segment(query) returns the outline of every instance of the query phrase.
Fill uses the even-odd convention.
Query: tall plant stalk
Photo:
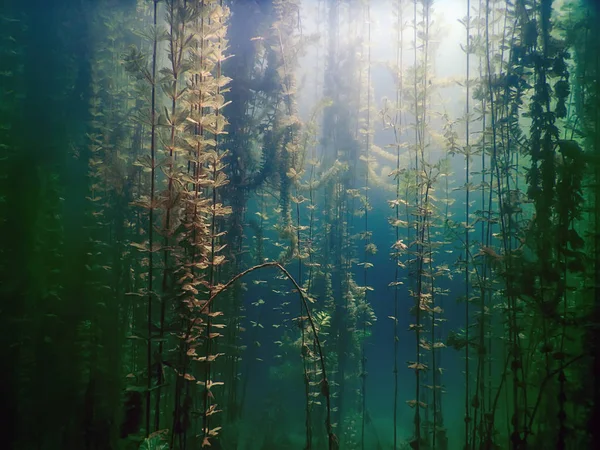
[[[153,22],[154,32],[152,44],[151,79],[150,125],[151,129],[150,148],[150,164],[151,168],[150,179],[151,177],[148,226],[148,246],[149,250],[148,277],[147,322],[147,344],[146,355],[147,369],[146,414],[146,437],[150,434],[151,413],[152,363],[153,359],[152,350],[153,316],[153,298],[154,294],[153,285],[153,280],[154,262],[153,257],[154,229],[155,173],[156,169],[155,165],[156,141],[156,79],[158,37],[157,34],[157,20],[158,0],[153,0]]]
[[[372,253],[371,234],[369,227],[369,169],[370,147],[371,123],[370,119],[371,105],[371,13],[369,0],[367,1],[366,10],[367,34],[367,79],[366,83],[367,101],[365,143],[365,168],[364,221],[364,249],[363,272],[363,282],[365,290],[364,297],[365,306],[363,310],[363,333],[361,353],[361,448],[364,450],[365,444],[366,404],[366,380],[367,376],[366,363],[366,352],[365,345],[367,334],[368,314],[368,310],[366,306],[368,303],[368,271],[369,267],[368,258],[370,253]]]
[[[400,340],[398,330],[399,299],[400,273],[400,260],[401,252],[407,245],[402,243],[400,238],[401,196],[401,181],[402,177],[400,167],[401,149],[400,134],[402,130],[403,86],[403,70],[402,66],[403,60],[403,9],[402,0],[397,0],[396,4],[396,58],[394,67],[396,88],[395,111],[393,122],[393,127],[396,155],[396,165],[394,177],[396,182],[395,217],[395,244],[391,247],[394,249],[395,263],[393,288],[394,292],[393,343],[393,383],[394,389],[393,412],[393,450],[398,449],[398,396],[399,386],[398,353]]]
[[[415,379],[415,397],[413,401],[415,403],[414,428],[414,434],[413,447],[420,450],[421,442],[421,419],[420,408],[421,380],[420,373],[422,369],[420,348],[421,330],[422,327],[421,322],[420,301],[421,289],[421,268],[422,252],[420,244],[417,244],[416,249],[416,291],[413,295],[416,320],[414,327],[415,337],[415,361],[414,365]],[[418,57],[417,4],[417,0],[413,0],[413,29],[414,51],[414,75],[413,86],[414,118],[415,158],[414,162],[415,166],[415,202],[414,206],[417,211],[416,228],[416,234],[417,240],[420,236],[421,216],[419,215],[421,192],[422,192],[421,179],[419,172],[420,136],[420,114],[418,100]]]
[[[180,0],[167,0],[167,20],[169,28],[168,35],[168,57],[171,62],[170,70],[166,78],[171,83],[165,90],[166,95],[171,99],[170,112],[166,117],[169,128],[169,139],[167,145],[166,157],[167,161],[166,168],[167,183],[163,237],[163,254],[162,299],[160,309],[159,334],[159,343],[158,356],[162,360],[164,348],[164,331],[168,301],[171,294],[169,285],[169,278],[172,274],[170,255],[171,238],[172,234],[171,225],[173,208],[175,207],[174,182],[177,176],[174,172],[175,168],[174,159],[177,131],[180,125],[178,119],[182,112],[178,110],[178,101],[182,94],[179,89],[179,78],[185,75],[185,69],[182,64],[186,45],[191,39],[186,34],[188,10]],[[161,392],[164,381],[162,364],[157,364],[157,386],[155,402],[155,430],[160,430],[160,412]]]
[[[466,66],[465,127],[465,238],[464,280],[465,298],[465,339],[466,343],[465,348],[465,416],[464,421],[465,433],[464,437],[465,441],[465,450],[470,448],[469,442],[470,436],[469,437],[470,422],[472,419],[470,415],[470,375],[469,358],[470,342],[469,338],[470,324],[470,294],[469,290],[470,286],[469,274],[470,246],[470,164],[471,157],[470,142],[470,79],[471,29],[470,0],[467,0],[466,29],[466,45],[465,49],[466,57]]]

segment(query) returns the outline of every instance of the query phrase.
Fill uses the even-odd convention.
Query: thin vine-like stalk
[[[466,141],[465,150],[465,237],[465,253],[469,252],[470,216],[470,188],[469,184],[470,176],[470,120],[469,116],[470,112],[470,34],[471,30],[470,25],[470,0],[467,0],[466,33],[466,96],[465,137]],[[469,279],[469,259],[466,255],[464,272],[465,276],[465,351],[465,416],[464,420],[465,434],[465,449],[469,449],[469,430],[471,418],[470,415],[470,381],[469,352],[470,348],[469,341],[470,317],[469,302],[470,302]]]
[[[401,109],[402,105],[402,70],[401,66],[403,53],[402,38],[402,27],[403,23],[402,10],[402,0],[397,0],[397,15],[398,13],[396,42],[397,46],[396,53],[396,65],[395,70],[397,71],[396,102],[396,114],[393,128],[396,147],[396,198],[395,213],[396,225],[395,229],[396,245],[400,243],[400,182],[401,178],[400,171],[400,150],[399,129],[401,126],[402,113]],[[398,289],[400,265],[399,264],[399,249],[396,249],[394,283],[394,322],[393,326],[394,340],[393,350],[394,352],[394,363],[393,367],[394,381],[393,424],[393,449],[396,450],[398,443],[398,428],[397,424],[399,379],[398,378],[398,352],[399,346],[398,323],[399,301],[399,289]]]
[[[162,293],[164,297],[168,289],[168,282],[170,269],[169,258],[171,217],[173,205],[174,176],[173,172],[174,166],[173,158],[175,146],[177,122],[176,124],[178,90],[186,27],[186,22],[177,22],[179,14],[176,0],[167,1],[169,28],[169,58],[171,62],[171,91],[169,95],[171,99],[170,128],[170,139],[167,147],[169,155],[167,173],[168,180],[163,243],[163,260]],[[160,430],[160,417],[161,387],[163,383],[163,371],[161,365],[158,365],[156,370],[158,387],[155,400],[155,430]],[[166,317],[167,301],[163,298],[160,307],[159,338],[159,346],[158,353],[161,361],[164,349],[164,326]]]
[[[365,163],[366,167],[365,182],[364,215],[364,230],[365,242],[363,268],[363,283],[365,288],[364,299],[365,306],[363,312],[363,333],[361,349],[361,443],[361,449],[364,450],[365,445],[366,405],[366,353],[365,346],[368,317],[367,300],[368,302],[368,269],[367,260],[369,252],[370,239],[369,224],[368,220],[369,216],[369,158],[370,136],[371,80],[371,27],[370,4],[368,1],[366,6],[367,24],[367,84],[366,88],[367,92],[366,140],[365,151]]]
[[[490,0],[486,0],[485,35],[487,74],[488,78],[487,82],[490,99],[490,103],[492,138],[492,159],[491,166],[495,169],[498,186],[496,193],[499,207],[502,243],[506,261],[510,261],[510,244],[507,238],[507,229],[505,217],[505,210],[498,157],[497,130],[496,132],[497,118],[495,112],[495,103],[493,89],[494,84],[492,79],[489,30]],[[519,387],[518,368],[522,367],[518,340],[517,321],[516,302],[513,294],[510,292],[508,300],[509,343],[511,349],[513,380],[513,406],[515,415],[512,421],[512,429],[511,440],[514,448],[518,448],[521,440],[519,422],[516,414],[519,408]],[[512,281],[510,275],[507,275],[506,286],[510,289]],[[506,273],[510,274],[511,271],[510,262],[507,262]]]
[[[193,328],[202,313],[211,307],[217,296],[229,289],[236,281],[248,274],[257,270],[269,267],[274,267],[280,270],[292,283],[301,297],[315,340],[319,355],[320,365],[323,376],[320,384],[321,392],[326,399],[326,418],[325,423],[328,436],[328,450],[338,450],[339,446],[338,437],[334,434],[331,419],[331,403],[328,378],[326,373],[325,360],[324,354],[316,326],[309,307],[307,297],[303,290],[290,273],[278,262],[267,262],[252,267],[239,273],[232,278],[225,284],[221,286],[216,286],[209,298],[196,313],[197,315],[190,325],[189,329]]]
[[[152,329],[153,325],[152,318],[153,276],[153,241],[154,219],[155,174],[156,128],[156,80],[157,58],[157,49],[158,43],[156,31],[157,23],[157,18],[158,0],[154,0],[153,5],[153,23],[154,29],[151,80],[151,112],[150,116],[151,122],[151,176],[148,234],[149,244],[148,283],[147,329],[148,337],[146,359],[147,357],[147,369],[148,373],[147,377],[146,404],[146,438],[150,433],[151,414],[152,364]]]
[[[215,140],[214,149],[215,154],[212,162],[212,185],[211,190],[212,204],[210,222],[210,254],[209,285],[212,290],[215,285],[215,266],[214,262],[216,254],[216,233],[217,225],[216,221],[217,217],[216,211],[217,205],[217,191],[216,186],[219,162],[219,125],[220,109],[217,102],[215,113],[216,120],[215,124],[214,137]],[[212,371],[211,362],[207,361],[205,373],[205,388],[203,398],[204,407],[203,422],[203,434],[205,438],[209,436],[210,418],[207,413],[210,406],[210,397],[208,387]],[[210,307],[208,310],[206,326],[206,355],[212,354],[212,311]],[[217,60],[216,75],[217,85],[215,98],[219,99],[220,95],[221,63],[222,41],[220,32],[219,34],[218,46],[219,56]],[[219,7],[222,8],[222,1],[219,1]],[[201,39],[204,39],[204,33],[202,32]],[[202,26],[204,26],[204,18],[202,18]],[[221,21],[219,16],[219,25]],[[198,108],[202,108],[201,104]]]
[[[417,243],[417,288],[415,306],[416,321],[415,332],[415,350],[416,354],[415,385],[415,409],[414,426],[416,446],[414,448],[419,449],[421,442],[421,421],[419,401],[420,397],[420,367],[421,363],[420,354],[420,345],[421,321],[420,307],[421,285],[421,271],[422,251]],[[415,195],[415,206],[419,211],[420,203],[420,195],[422,188],[420,183],[419,166],[419,156],[420,136],[419,132],[420,122],[418,107],[418,101],[419,97],[417,91],[418,62],[417,39],[418,35],[417,26],[417,0],[413,1],[413,36],[415,49],[414,56],[414,81],[413,85],[415,108]],[[417,216],[416,232],[417,242],[420,237],[421,215]]]

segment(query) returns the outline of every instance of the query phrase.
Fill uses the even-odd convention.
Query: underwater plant
[[[0,375],[3,444],[16,450],[249,448],[272,449],[462,449],[591,448],[599,441],[598,326],[599,129],[597,8],[582,0],[377,1],[359,0],[116,0],[43,2],[7,0],[0,11],[0,264],[1,345],[6,368]]]

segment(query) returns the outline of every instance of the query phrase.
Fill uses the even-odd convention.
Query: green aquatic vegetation
[[[393,177],[395,181],[395,201],[389,205],[394,208],[395,213],[391,220],[395,221],[398,225],[394,226],[395,234],[395,243],[392,247],[392,254],[395,263],[394,280],[390,283],[394,291],[394,316],[390,318],[393,322],[393,367],[394,387],[393,414],[393,450],[397,450],[398,442],[398,420],[399,374],[398,352],[400,339],[398,327],[400,286],[402,282],[400,276],[401,257],[402,253],[407,247],[401,240],[400,222],[402,202],[407,203],[407,198],[402,198],[401,181],[403,173],[400,165],[401,159],[401,148],[402,144],[400,138],[403,128],[402,120],[403,104],[403,75],[402,71],[403,57],[403,2],[399,0],[394,6],[394,12],[396,16],[396,21],[394,25],[396,33],[395,40],[396,53],[395,64],[393,68],[396,96],[393,112],[389,111],[385,103],[381,113],[384,127],[391,127],[394,135],[394,143],[396,154],[395,169],[388,175]]]
[[[168,136],[165,147],[165,173],[167,180],[167,188],[161,195],[164,199],[164,226],[161,232],[163,236],[163,257],[164,265],[161,284],[162,298],[160,304],[159,340],[158,356],[162,359],[164,348],[164,331],[167,309],[172,300],[172,288],[170,284],[173,277],[171,266],[171,257],[170,253],[172,230],[172,216],[178,207],[174,184],[177,177],[174,157],[176,150],[176,138],[178,138],[187,113],[179,104],[184,91],[180,86],[180,78],[185,80],[187,68],[184,64],[184,55],[192,48],[193,36],[190,32],[189,27],[193,23],[198,12],[174,0],[166,1],[166,17],[167,27],[165,39],[168,43],[168,59],[172,65],[161,70],[163,91],[166,96],[170,101],[170,107],[165,107],[164,114],[159,119],[168,130]],[[154,429],[160,430],[160,417],[161,387],[164,382],[162,366],[158,365],[156,374],[158,389],[156,393],[154,409],[155,410]]]
[[[471,43],[471,2],[467,1],[466,9],[467,7],[466,15],[462,22],[464,26],[466,34],[466,42],[464,46],[461,46],[466,56],[465,95],[465,114],[464,118],[465,128],[465,143],[460,153],[464,154],[465,164],[465,209],[464,214],[465,218],[464,229],[464,280],[465,292],[464,297],[465,313],[465,331],[466,333],[465,340],[468,344],[464,346],[465,350],[465,416],[464,420],[465,432],[464,443],[465,441],[465,449],[469,449],[471,440],[470,431],[470,424],[473,419],[471,415],[471,385],[469,333],[471,316],[470,306],[471,300],[470,283],[470,254],[471,214],[470,210],[471,194],[470,184],[471,178],[472,147],[470,137],[471,109],[470,111],[471,91],[470,64],[473,51]]]
[[[153,348],[151,339],[153,328],[153,298],[155,294],[153,289],[154,271],[154,218],[156,206],[155,202],[156,162],[156,138],[157,128],[156,119],[157,115],[156,110],[156,86],[158,35],[157,25],[158,21],[158,0],[154,0],[153,7],[152,21],[154,28],[154,34],[151,41],[152,50],[149,68],[145,56],[139,53],[133,48],[126,62],[128,70],[135,73],[139,78],[144,80],[150,85],[151,93],[149,120],[151,132],[150,139],[149,159],[147,165],[150,172],[150,184],[148,200],[140,202],[140,206],[148,212],[148,238],[147,245],[141,244],[148,253],[147,294],[147,336],[146,352],[147,372],[146,376],[147,380],[145,399],[145,422],[146,438],[150,433],[151,422],[152,356]]]
[[[415,374],[415,393],[413,398],[407,401],[408,405],[415,409],[413,437],[410,444],[412,448],[444,448],[446,444],[441,406],[441,372],[438,359],[443,343],[438,340],[438,331],[442,310],[438,303],[443,293],[436,284],[442,274],[435,262],[435,256],[442,243],[436,240],[436,227],[439,217],[435,191],[442,171],[443,159],[435,160],[432,154],[435,142],[430,129],[433,106],[434,78],[430,68],[432,56],[430,46],[436,32],[432,22],[433,5],[431,1],[413,2],[413,36],[415,51],[411,72],[413,83],[406,96],[410,102],[415,123],[410,125],[414,132],[414,154],[410,172],[414,180],[414,189],[409,195],[415,198],[409,204],[407,223],[412,231],[407,249],[412,258],[408,261],[411,279],[409,294],[415,304],[410,310],[416,321],[409,326],[415,334],[415,359],[407,365]]]
[[[495,98],[491,60],[490,47],[491,40],[490,35],[490,5],[489,0],[486,4],[485,23],[485,37],[486,71],[490,101],[490,125],[492,132],[492,151],[491,166],[495,173],[495,178],[498,184],[496,191],[500,218],[500,232],[502,239],[502,245],[505,255],[509,253],[512,240],[508,238],[507,218],[504,212],[506,192],[509,188],[502,184],[503,180],[500,175],[501,162],[507,162],[505,140],[499,141],[497,123],[501,123],[502,117],[498,117],[498,112],[505,112],[497,105],[503,103]],[[519,388],[524,385],[519,381],[519,372],[522,367],[516,302],[516,298],[510,289],[512,279],[508,276],[506,280],[508,299],[508,308],[507,312],[508,320],[508,340],[510,348],[512,374],[513,408],[518,411],[520,400],[519,393],[523,391]],[[497,401],[492,406],[491,420],[487,420],[488,426],[487,434],[484,438],[487,446],[493,445],[490,439],[493,439],[494,413]],[[511,421],[514,430],[519,428],[519,420],[515,414]],[[511,261],[510,257],[505,259],[507,264],[506,273],[510,273],[511,269],[508,265]],[[502,32],[502,42],[506,35],[506,24]],[[505,151],[504,155],[499,154],[499,148]],[[504,139],[504,134],[500,134],[500,139]],[[506,164],[503,168],[508,173]],[[512,217],[509,213],[508,220]],[[504,68],[500,67],[500,72]]]
[[[597,157],[600,146],[600,116],[596,107],[600,90],[597,83],[597,75],[600,67],[597,58],[598,41],[593,34],[593,24],[597,21],[598,12],[592,5],[581,2],[568,2],[565,6],[566,17],[557,24],[564,29],[565,40],[572,54],[571,79],[571,94],[568,117],[563,138],[569,137],[583,144],[583,151],[589,156],[586,180],[597,180],[599,172]],[[579,227],[581,237],[586,233],[593,233],[598,224],[598,183],[586,193],[584,188],[584,205],[588,212]],[[584,247],[588,256],[589,265],[594,268],[595,274],[589,278],[588,296],[597,296],[599,242],[597,232],[594,238],[587,241]],[[591,418],[587,425],[581,424],[577,429],[585,438],[580,439],[581,445],[596,445],[600,440],[599,431],[589,425],[598,419],[600,410],[597,406],[590,406]],[[591,331],[583,340],[595,359],[590,373],[598,370],[598,357],[597,332]],[[589,309],[580,313],[589,313],[593,322],[598,323],[598,304],[586,295],[581,297],[578,304],[582,304],[585,299]],[[580,386],[587,394],[591,391],[593,405],[597,405],[598,397],[597,381],[590,383],[581,382]],[[586,371],[579,376],[586,377]]]
[[[539,364],[530,352],[531,347],[524,348],[518,341],[523,340],[521,330],[528,325],[532,315],[523,313],[524,301],[523,294],[537,298],[544,298],[548,292],[544,287],[544,294],[537,293],[531,289],[534,278],[523,276],[529,274],[534,275],[538,269],[524,264],[532,254],[523,253],[522,246],[527,245],[529,233],[538,219],[537,215],[529,224],[522,218],[526,211],[522,206],[523,195],[518,189],[520,178],[518,172],[518,158],[516,166],[512,166],[516,153],[509,154],[511,146],[523,148],[526,142],[519,130],[518,122],[513,116],[519,113],[519,99],[523,98],[523,91],[536,84],[531,83],[495,85],[491,80],[491,63],[488,55],[488,85],[491,92],[500,92],[498,96],[491,94],[490,100],[491,104],[490,108],[492,124],[492,164],[495,168],[497,182],[505,185],[504,189],[498,189],[500,213],[498,221],[501,226],[502,247],[504,255],[498,253],[487,244],[482,246],[478,258],[483,256],[482,263],[477,265],[481,270],[476,271],[478,285],[482,288],[481,295],[486,295],[482,287],[490,283],[485,281],[489,268],[498,273],[507,285],[508,302],[507,303],[509,320],[508,327],[508,339],[512,347],[510,369],[513,375],[512,383],[513,395],[512,445],[517,448],[525,442],[530,435],[537,409],[530,415],[524,412],[524,405],[529,404],[521,379],[529,376],[531,364]],[[479,427],[474,429],[473,433],[478,433],[479,428],[484,436],[477,436],[485,445],[491,445],[492,429],[499,397],[495,394],[494,399],[488,397],[487,403],[492,412],[477,420],[481,423],[488,422],[488,430]],[[521,55],[518,39],[513,41],[506,68],[508,72],[507,79],[510,79],[511,72],[521,70],[514,55]],[[578,182],[569,177],[569,187],[563,191],[565,195],[575,197],[569,199],[571,205],[577,210],[579,202],[578,197]],[[491,311],[482,306],[477,320],[480,328],[478,348],[483,349],[485,316]],[[537,336],[533,331],[530,335],[532,340],[539,339],[547,344],[553,339],[546,330],[548,319],[542,314],[543,332]],[[539,128],[533,120],[529,144],[539,142],[542,138],[535,138]],[[564,100],[565,90],[561,90],[556,104],[558,109],[557,116],[563,115],[564,108],[560,105]],[[538,179],[535,158],[533,158],[529,181]],[[463,347],[475,345],[472,339],[464,338],[454,344]],[[515,167],[516,176],[503,178],[499,174],[509,171],[511,167]],[[538,111],[536,104],[541,99],[533,95],[530,111]],[[541,389],[533,401],[537,406],[545,393]],[[565,211],[564,216],[566,220],[573,220],[577,215]],[[478,386],[477,409],[481,411],[481,397]],[[549,251],[548,239],[542,239],[538,242],[544,242],[545,251]],[[547,195],[551,195],[550,183],[542,191]],[[492,216],[488,211],[486,221],[488,230],[491,224],[490,220]],[[490,48],[489,33],[486,33],[487,53]],[[531,64],[533,60],[523,57],[524,64]],[[481,376],[478,368],[478,380],[477,385],[481,386]],[[482,238],[489,235],[489,231],[482,231]],[[559,373],[546,368],[547,372],[555,375]],[[527,14],[528,9],[522,9],[519,14]],[[564,67],[559,64],[552,64],[553,68]],[[531,35],[524,37],[531,44]],[[548,367],[549,360],[546,356],[544,364]],[[560,72],[552,72],[559,77],[563,77]],[[516,189],[510,187],[514,181]],[[525,30],[531,34],[532,28]],[[508,113],[513,118],[506,119]],[[503,154],[496,151],[502,149]],[[546,170],[551,167],[547,163]],[[575,166],[567,170],[571,172]],[[539,231],[534,233],[539,237]],[[520,242],[520,247],[514,244]],[[563,331],[566,329],[563,321]],[[531,190],[529,195],[533,198]],[[564,398],[562,393],[559,398]],[[488,12],[485,18],[489,18]]]
[[[244,54],[243,58],[232,58],[224,64],[224,69],[238,75],[232,80],[230,97],[234,101],[224,109],[231,125],[225,141],[230,153],[227,158],[228,172],[232,181],[224,190],[224,196],[231,200],[232,214],[228,221],[228,257],[232,262],[230,274],[234,273],[244,266],[239,254],[243,254],[243,239],[244,215],[248,202],[254,194],[262,195],[261,190],[278,185],[280,220],[278,227],[282,240],[290,244],[282,248],[281,259],[290,260],[298,253],[299,240],[297,229],[294,233],[291,212],[294,202],[291,197],[293,184],[286,175],[292,167],[299,170],[304,158],[299,147],[299,120],[295,111],[295,74],[296,62],[304,44],[297,34],[298,20],[295,2],[282,1],[272,5],[253,5],[236,2],[231,5],[233,13],[231,21],[236,32],[228,36],[234,54]],[[232,317],[240,317],[241,303],[235,299],[237,306],[226,314]],[[237,376],[236,359],[234,355],[230,362],[232,382]],[[250,161],[245,150],[250,145],[256,150],[255,161]],[[232,400],[237,398],[235,382],[229,392]],[[243,294],[237,289],[232,295],[237,299]],[[252,21],[244,20],[248,13],[257,19]],[[232,344],[239,337],[235,331],[231,336]]]
[[[278,268],[294,286],[302,300],[302,303],[305,309],[307,320],[313,334],[318,352],[318,355],[322,377],[319,383],[321,394],[326,398],[326,409],[327,413],[325,422],[328,439],[328,446],[329,450],[337,450],[339,446],[338,438],[333,431],[331,420],[331,405],[329,381],[327,375],[323,350],[318,334],[317,327],[311,314],[306,295],[298,283],[284,267],[279,262],[267,262],[250,268],[238,274],[226,283],[218,287],[210,296],[198,311],[199,314],[210,309],[217,296],[225,291],[239,279],[250,273],[263,268],[272,267]]]
[[[4,361],[7,367],[0,379],[6,446],[17,449],[218,448],[410,448],[465,449],[586,448],[597,442],[598,384],[592,375],[597,364],[598,162],[597,12],[582,2],[464,1],[461,23],[448,24],[444,4],[425,0],[381,2],[275,0],[271,1],[163,0],[30,2],[10,0],[0,15],[0,224],[5,241],[0,253]],[[456,77],[443,78],[450,50],[463,51]],[[372,111],[378,95],[391,97],[381,103],[381,129]],[[460,42],[450,42],[443,30],[460,31]],[[383,310],[392,322],[375,322]],[[405,356],[409,371],[399,370]]]
[[[291,198],[296,207],[296,237],[298,244],[298,281],[303,282],[303,267],[307,267],[308,271],[304,285],[307,295],[311,295],[317,263],[313,262],[315,249],[314,243],[315,223],[315,195],[313,187],[315,180],[315,169],[318,164],[316,157],[318,121],[321,112],[327,104],[326,100],[316,104],[311,114],[310,120],[306,123],[301,141],[301,153],[305,159],[310,148],[310,160],[307,164],[311,167],[307,186],[302,183],[302,173],[298,173],[292,167],[286,176],[291,177],[296,194]],[[308,343],[312,343],[313,349],[316,345],[314,336],[306,333],[305,327],[301,327],[301,334],[300,347],[304,365],[306,413],[306,448],[310,449],[312,445],[312,411],[316,401],[310,399],[314,393],[311,389],[313,375],[318,376],[316,367],[311,370],[310,365],[316,362],[314,356],[311,361],[312,352]],[[310,204],[306,207],[309,211],[308,225],[301,227],[301,205],[308,201]],[[325,311],[321,311],[322,320],[320,322],[328,325],[330,317]],[[309,199],[305,198],[301,192],[308,191]],[[299,316],[303,316],[303,306],[301,305]],[[302,235],[304,230],[308,230],[308,235]]]
[[[149,253],[149,271],[152,267],[153,254],[162,250],[162,297],[156,338],[147,338],[148,384],[146,391],[147,401],[154,390],[154,427],[157,431],[160,427],[162,389],[165,384],[165,367],[173,367],[176,380],[173,431],[171,435],[171,445],[175,440],[175,436],[179,435],[180,444],[186,440],[187,425],[183,427],[181,414],[184,380],[193,381],[197,378],[188,366],[191,359],[204,362],[204,404],[203,423],[204,445],[218,434],[218,426],[209,430],[208,417],[218,411],[208,402],[209,383],[211,376],[211,362],[217,357],[211,346],[212,341],[220,334],[213,331],[212,315],[218,313],[209,311],[205,325],[206,341],[205,355],[194,358],[195,348],[186,344],[180,344],[179,363],[167,363],[162,355],[166,343],[165,330],[168,311],[173,308],[185,317],[184,311],[194,312],[196,302],[193,298],[204,284],[209,293],[216,284],[214,267],[222,264],[225,258],[219,254],[217,221],[229,212],[217,200],[217,189],[227,184],[218,142],[226,123],[221,114],[224,102],[223,95],[227,81],[220,69],[225,47],[223,21],[228,11],[217,2],[204,2],[193,8],[180,2],[167,2],[166,15],[170,30],[163,35],[169,43],[167,50],[171,67],[161,69],[163,91],[171,105],[159,116],[155,105],[150,113],[151,141],[150,159],[140,159],[139,164],[150,171],[150,200],[136,203],[149,210],[149,240],[147,246],[139,243],[135,246]],[[157,104],[156,81],[156,53],[161,32],[157,28],[151,33],[153,53],[150,70],[144,62],[145,56],[133,48],[126,61],[128,69],[151,84],[151,105]],[[160,230],[164,240],[162,247],[155,247],[152,241],[155,209],[160,213],[165,227]],[[154,190],[157,164],[162,168],[166,190],[160,197],[160,203],[155,205]],[[168,129],[164,157],[158,159],[155,147],[159,125]],[[152,306],[152,297],[157,294],[151,289],[154,274],[150,271],[148,278],[150,297],[148,316],[148,335],[152,336],[154,330]],[[171,229],[171,219],[175,212],[183,217],[178,220],[185,230]],[[197,327],[187,329],[186,335],[201,336],[203,329]],[[158,362],[151,354],[152,344],[156,339]],[[190,85],[182,90],[179,80],[189,77]],[[158,5],[154,5],[153,22],[157,25]],[[176,261],[180,269],[170,270],[170,260]],[[151,368],[156,371],[155,387],[150,374]],[[188,154],[187,158],[177,160],[176,154]],[[171,306],[168,298],[177,299],[178,304]],[[146,433],[150,432],[150,420],[147,416]],[[173,287],[168,286],[176,276],[178,280]],[[197,273],[208,270],[207,276]],[[185,102],[185,108],[180,107],[180,102]]]
[[[540,267],[533,273],[540,291],[535,293],[535,302],[540,306],[545,328],[550,326],[551,321],[558,320],[560,332],[556,335],[546,330],[543,337],[545,348],[553,347],[559,349],[553,355],[558,362],[558,428],[555,439],[557,448],[566,448],[568,414],[565,409],[567,380],[564,373],[564,344],[569,331],[566,323],[569,309],[568,279],[570,274],[580,273],[583,269],[581,265],[570,261],[574,257],[580,261],[586,256],[576,250],[582,246],[573,225],[581,216],[582,201],[581,188],[585,167],[582,151],[576,141],[559,140],[558,119],[564,118],[567,112],[565,104],[569,91],[567,82],[569,75],[565,59],[568,55],[563,43],[551,37],[551,2],[530,10],[538,19],[539,26],[537,38],[525,57],[532,66],[534,79],[532,100],[529,112],[531,118],[530,137],[528,153],[531,160],[531,166],[528,172],[528,193],[534,204],[535,213],[526,242],[540,262]],[[545,369],[548,374],[555,367],[546,355]],[[530,433],[527,427],[522,440],[526,441]],[[556,80],[551,90],[550,80]]]
[[[365,343],[367,336],[367,327],[372,326],[375,316],[368,303],[368,293],[370,288],[368,284],[368,269],[374,265],[369,262],[369,255],[377,253],[376,247],[371,241],[372,233],[369,228],[369,212],[371,208],[369,201],[369,195],[370,149],[373,131],[371,127],[371,88],[371,22],[370,5],[367,0],[365,15],[365,20],[367,25],[366,48],[366,87],[367,95],[366,108],[366,116],[364,120],[364,127],[359,132],[365,135],[364,154],[361,158],[365,164],[365,173],[364,196],[361,200],[362,206],[360,211],[364,216],[364,229],[361,237],[364,243],[364,252],[363,261],[358,264],[363,266],[363,282],[364,294],[362,298],[362,303],[357,306],[362,312],[362,340],[360,369],[361,385],[361,449],[365,449],[365,427],[367,418],[366,401],[366,390],[367,376]]]
[[[358,48],[362,49],[363,35],[362,15],[365,10],[361,9],[361,14],[355,17],[346,17],[335,4],[328,4],[327,60],[325,70],[336,75],[325,77],[324,94],[331,102],[323,111],[322,161],[319,166],[322,182],[310,183],[310,189],[321,189],[325,198],[321,206],[325,212],[321,219],[324,233],[316,244],[320,254],[318,278],[322,281],[314,283],[316,296],[324,299],[326,310],[330,311],[332,319],[327,351],[329,364],[337,370],[334,380],[336,399],[334,421],[347,432],[340,436],[341,446],[359,446],[361,437],[349,431],[350,412],[355,405],[361,405],[360,387],[361,383],[360,353],[361,343],[365,333],[357,334],[352,331],[363,328],[361,321],[364,306],[360,306],[367,290],[356,286],[353,269],[356,252],[354,236],[356,232],[354,217],[362,198],[357,187],[359,172],[359,153],[362,145],[359,133],[361,126],[362,99],[366,97],[362,88],[361,72],[366,73],[362,68],[360,59],[362,52],[354,52]],[[338,32],[343,29],[355,37],[352,44],[335,45],[339,38]],[[364,245],[364,251],[372,251],[375,247]]]
[[[93,308],[93,317],[80,320],[77,326],[77,340],[82,362],[80,368],[85,380],[85,390],[88,400],[86,407],[86,420],[90,427],[101,427],[104,420],[112,415],[121,402],[120,383],[122,366],[135,367],[134,340],[124,348],[120,341],[125,335],[133,333],[136,319],[136,305],[125,293],[132,290],[133,277],[125,273],[124,268],[130,266],[136,267],[134,274],[140,270],[135,253],[129,244],[135,236],[136,225],[130,221],[124,206],[135,197],[136,184],[132,179],[126,180],[124,176],[134,174],[138,167],[131,164],[140,152],[141,142],[135,140],[138,131],[126,126],[132,111],[125,90],[133,87],[120,60],[128,40],[132,38],[132,21],[119,12],[113,14],[102,8],[93,26],[94,34],[104,37],[102,48],[96,49],[90,76],[91,92],[89,103],[89,123],[85,142],[72,153],[75,160],[86,160],[88,165],[88,186],[86,215],[84,228],[88,239],[86,247],[88,274],[85,278],[87,297]],[[118,433],[123,438],[139,430],[141,397],[139,392],[129,392],[127,396],[128,408]],[[122,305],[127,305],[123,322],[115,324],[114,319],[120,315]],[[101,345],[98,337],[107,335],[110,329],[112,337]],[[133,139],[132,149],[125,148],[129,139]],[[104,383],[110,383],[111,389],[103,387]],[[101,398],[97,393],[101,390],[105,392]]]

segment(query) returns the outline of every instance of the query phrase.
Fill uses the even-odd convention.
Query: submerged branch
[[[326,397],[326,409],[327,411],[325,423],[328,436],[329,450],[337,450],[339,446],[337,437],[333,432],[331,421],[331,407],[329,385],[326,373],[325,361],[322,347],[314,321],[309,306],[305,293],[290,273],[278,262],[267,262],[252,267],[241,272],[236,275],[224,285],[220,287],[217,291],[211,293],[210,297],[197,313],[199,315],[193,321],[192,325],[196,323],[200,315],[210,307],[218,295],[224,292],[242,277],[252,272],[263,268],[272,267],[278,268],[292,283],[298,292],[304,305],[311,328],[315,337],[315,341],[318,349],[320,364],[323,376],[321,383],[321,393]]]

